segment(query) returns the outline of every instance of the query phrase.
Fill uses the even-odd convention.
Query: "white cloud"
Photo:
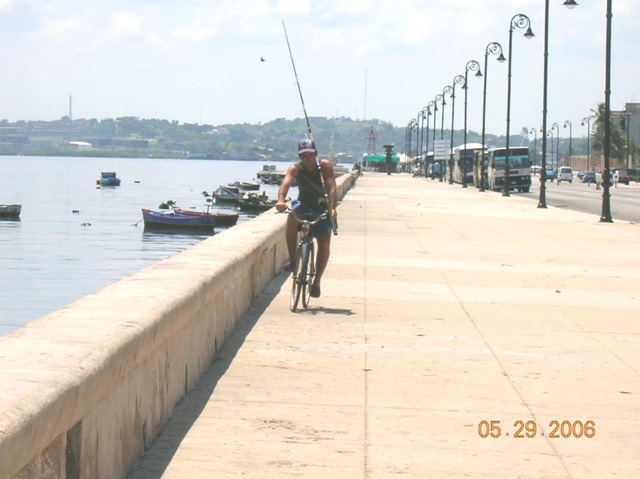
[[[111,23],[107,29],[108,36],[117,40],[121,40],[132,36],[136,36],[142,34],[144,21],[143,16],[128,12],[122,12],[114,15],[113,14]]]
[[[309,14],[311,10],[311,6],[309,0],[277,0],[277,11],[282,14],[286,15]]]
[[[32,35],[39,41],[45,43],[72,43],[77,42],[79,38],[88,34],[90,30],[86,22],[79,16],[62,19],[64,20],[56,19],[48,22],[36,32]]]
[[[49,113],[45,101],[27,103],[11,100],[28,96],[33,91],[42,92],[42,98],[63,98],[73,91],[79,112],[83,106],[91,117],[124,115],[165,117],[182,121],[200,121],[200,110],[212,112],[201,120],[214,123],[266,121],[279,117],[295,117],[300,111],[281,20],[285,22],[310,115],[342,115],[356,117],[364,111],[364,70],[368,71],[367,115],[403,125],[457,74],[463,73],[465,63],[472,59],[483,62],[486,44],[493,41],[501,42],[507,56],[509,21],[515,13],[530,15],[536,39],[524,41],[519,30],[514,37],[512,128],[540,122],[542,88],[543,6],[539,0],[511,0],[507,8],[502,0],[229,0],[179,2],[175,0],[19,0],[0,0],[0,42],[7,46],[3,60],[12,66],[0,80],[0,102],[8,119],[60,117],[59,112]],[[578,122],[603,98],[605,6],[584,0],[573,10],[564,9],[560,0],[550,3],[549,120]],[[635,94],[638,63],[633,56],[639,45],[634,29],[640,3],[630,0],[616,0],[613,7],[614,79],[612,103],[616,109]],[[503,131],[507,65],[500,65],[490,56],[488,125],[490,131]],[[468,93],[471,128],[477,129],[481,85],[474,83]],[[97,90],[105,92],[99,99],[91,93]],[[112,85],[127,85],[117,93]]]

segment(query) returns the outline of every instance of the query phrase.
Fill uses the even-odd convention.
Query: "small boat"
[[[260,189],[261,185],[258,183],[254,183],[242,181],[237,181],[228,185],[230,186],[228,187],[234,187],[244,191],[255,191]]]
[[[117,177],[115,172],[101,172],[101,176],[98,181],[101,186],[120,186],[121,180]]]
[[[247,197],[241,199],[238,203],[241,211],[252,212],[261,212],[270,209],[275,206],[276,200],[268,200],[268,197],[265,195],[252,194]]]
[[[142,211],[145,227],[149,227],[179,229],[204,230],[212,230],[216,224],[216,220],[215,216],[198,214],[190,214],[178,213],[174,210],[166,211],[155,211],[147,209],[142,209]]]
[[[188,215],[193,216],[207,216],[215,218],[215,226],[220,227],[230,227],[234,226],[237,222],[239,217],[239,213],[232,213],[210,212],[198,212],[189,210],[185,210],[178,208],[174,208],[174,212],[178,214]]]
[[[277,185],[281,184],[283,180],[286,175],[286,171],[280,171],[276,170],[276,165],[263,165],[263,169],[256,174],[257,179],[264,184]]]
[[[21,211],[21,205],[14,204],[8,205],[0,204],[0,218],[19,218]]]
[[[213,196],[215,199],[216,203],[236,203],[243,197],[243,193],[237,187],[225,186],[220,186],[217,190],[213,192]]]

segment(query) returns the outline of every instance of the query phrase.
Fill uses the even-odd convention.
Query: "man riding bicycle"
[[[315,143],[309,139],[299,141],[298,148],[299,163],[291,164],[279,189],[276,209],[282,213],[286,208],[286,198],[290,187],[297,179],[298,191],[298,204],[291,207],[300,218],[305,214],[313,213],[318,214],[329,209],[333,220],[337,221],[337,194],[335,176],[332,162],[328,160],[322,160],[318,161]],[[330,246],[332,225],[330,218],[326,218],[314,226],[318,247],[316,263],[316,275],[312,285],[310,296],[318,298],[321,294],[320,286],[322,275],[327,266],[330,254]],[[293,265],[295,258],[298,226],[299,222],[291,212],[287,218],[286,231],[286,240],[290,260],[289,265]],[[328,193],[329,205],[326,205],[323,181],[326,186]]]

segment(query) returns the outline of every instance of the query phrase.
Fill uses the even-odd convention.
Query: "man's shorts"
[[[294,200],[292,203],[292,208],[298,218],[305,218],[313,220],[323,213],[324,210],[319,208],[311,208],[304,205],[298,200]],[[332,227],[330,218],[324,217],[320,222],[313,226],[315,237],[321,238],[330,237],[332,229]]]

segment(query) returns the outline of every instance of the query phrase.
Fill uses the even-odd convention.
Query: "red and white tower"
[[[368,141],[368,149],[367,151],[368,155],[375,155],[376,153],[376,144],[377,136],[372,127],[367,137]]]

